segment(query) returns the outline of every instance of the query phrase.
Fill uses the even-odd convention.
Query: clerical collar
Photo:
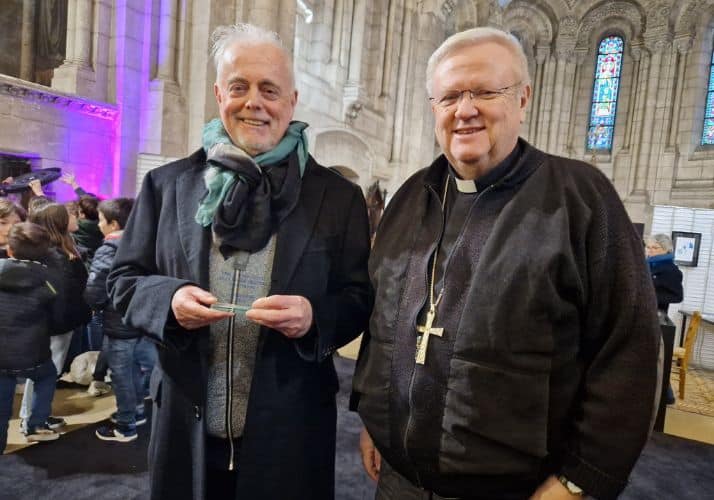
[[[481,191],[491,185],[496,183],[502,178],[506,176],[516,164],[517,160],[520,156],[522,149],[520,141],[518,141],[512,152],[503,160],[497,165],[485,174],[474,180],[468,180],[460,179],[451,165],[449,167],[451,175],[454,179],[458,191],[462,193],[476,193]]]

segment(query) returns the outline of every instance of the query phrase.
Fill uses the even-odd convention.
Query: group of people
[[[366,426],[360,444],[365,469],[377,482],[377,499],[523,499],[614,498],[621,492],[649,434],[657,402],[659,335],[654,292],[639,237],[610,181],[592,165],[543,153],[518,136],[532,92],[527,62],[520,44],[511,35],[492,28],[477,28],[453,35],[434,52],[427,66],[426,84],[435,120],[435,134],[443,154],[406,181],[390,200],[371,249],[364,199],[358,188],[308,155],[304,123],[292,120],[298,97],[291,60],[275,33],[245,24],[217,28],[213,35],[214,91],[221,118],[204,125],[203,147],[188,157],[148,172],[108,276],[110,295],[125,324],[142,331],[158,344],[158,363],[150,384],[154,407],[149,455],[152,498],[232,498],[333,499],[337,378],[331,357],[334,350],[364,332],[350,400]]]
[[[65,419],[51,415],[51,406],[58,378],[66,371],[71,357],[86,349],[81,345],[89,327],[100,328],[96,349],[102,348],[101,362],[97,364],[90,393],[100,394],[95,385],[110,371],[118,408],[111,425],[96,430],[99,439],[126,442],[137,438],[135,426],[145,422],[143,402],[147,391],[145,382],[155,362],[155,348],[148,341],[141,341],[141,333],[123,325],[118,314],[108,302],[106,279],[124,225],[133,205],[133,199],[121,198],[102,201],[77,187],[78,201],[65,204],[56,203],[45,196],[39,183],[32,180],[30,187],[34,194],[29,200],[27,210],[6,198],[0,198],[0,303],[4,320],[0,328],[0,342],[5,346],[0,357],[0,451],[5,449],[16,384],[25,382],[20,412],[21,428],[28,442],[49,441],[59,438],[59,430],[66,425]],[[71,184],[76,184],[71,174],[63,180]],[[73,343],[80,344],[72,353],[71,347]]]
[[[614,498],[621,492],[649,434],[657,405],[659,334],[655,296],[640,240],[611,182],[592,165],[542,152],[518,136],[532,92],[527,60],[517,39],[495,28],[476,28],[452,35],[433,53],[427,65],[426,84],[442,154],[400,186],[388,205],[371,249],[365,201],[359,187],[317,163],[308,152],[305,123],[292,120],[298,99],[291,58],[276,34],[248,24],[219,27],[213,34],[214,92],[221,118],[205,124],[202,147],[191,155],[147,173],[106,277],[111,302],[123,326],[140,331],[158,346],[158,361],[150,382],[153,413],[149,458],[152,499],[333,499],[337,379],[331,354],[364,331],[349,404],[366,424],[359,443],[365,469],[377,483],[376,499],[535,499]]]

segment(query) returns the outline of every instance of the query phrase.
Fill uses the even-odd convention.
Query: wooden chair
[[[700,311],[693,311],[686,334],[684,343],[684,347],[675,347],[673,354],[673,362],[679,363],[679,395],[680,399],[684,399],[686,374],[688,369],[689,362],[693,351],[694,345],[700,324],[701,320],[701,315]]]

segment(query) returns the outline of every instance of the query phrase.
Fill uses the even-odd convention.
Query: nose
[[[464,119],[476,116],[480,113],[478,109],[473,98],[473,95],[470,90],[466,90],[461,93],[456,104],[455,115],[457,118]]]
[[[245,96],[246,101],[245,102],[244,107],[251,109],[259,109],[263,107],[263,98],[258,88],[252,85]]]

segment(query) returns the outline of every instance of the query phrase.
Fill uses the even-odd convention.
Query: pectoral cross
[[[435,307],[433,306],[427,311],[425,325],[417,325],[417,331],[422,334],[421,340],[417,342],[416,364],[425,364],[426,353],[428,345],[429,337],[431,335],[435,335],[439,337],[443,337],[443,328],[436,327],[432,327],[436,314]]]

